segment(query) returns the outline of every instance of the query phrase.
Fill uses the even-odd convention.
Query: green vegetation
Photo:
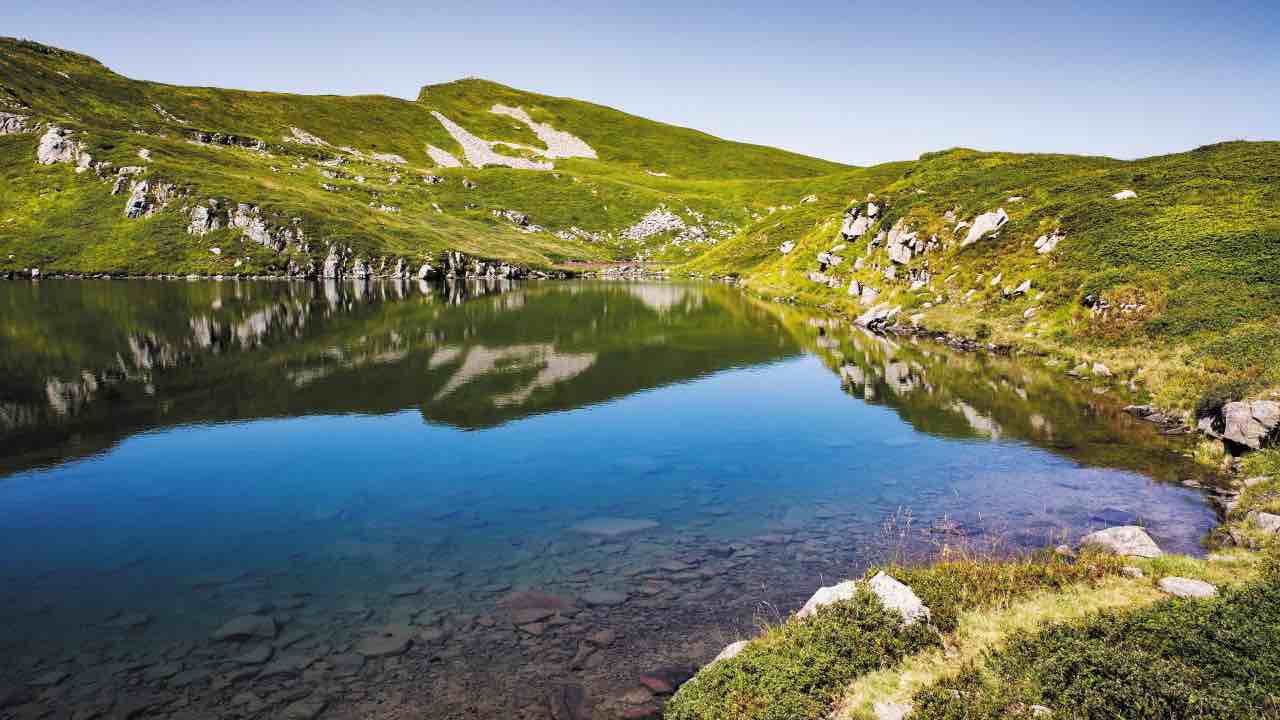
[[[933,624],[942,632],[952,632],[958,627],[960,614],[964,611],[979,608],[999,609],[1034,592],[1062,590],[1077,583],[1097,583],[1109,576],[1119,574],[1125,563],[1116,556],[1089,552],[1078,560],[1046,552],[1028,558],[997,562],[975,557],[947,560],[925,566],[891,566],[869,570],[867,577],[882,569],[896,579],[912,588],[930,610]]]
[[[1219,597],[1207,600],[1169,599],[1129,612],[1099,614],[1081,620],[1014,635],[1003,649],[989,655],[981,666],[969,666],[956,676],[917,693],[912,718],[947,720],[1034,717],[1034,706],[1048,707],[1054,717],[1171,720],[1182,718],[1280,718],[1280,582],[1274,556],[1264,578],[1244,586],[1225,590]]]
[[[769,629],[735,657],[713,663],[684,685],[666,708],[664,717],[670,720],[788,720],[822,717],[848,681],[862,674],[894,664],[904,657],[940,643],[937,635],[920,623],[905,628],[898,612],[885,609],[873,595],[863,589],[855,598],[824,607],[803,621],[790,621]]]
[[[1131,161],[1056,155],[1024,155],[956,150],[926,155],[886,181],[859,183],[879,168],[852,172],[839,183],[856,203],[873,193],[884,210],[882,221],[862,238],[848,242],[839,237],[841,207],[816,203],[763,219],[686,266],[703,274],[736,273],[757,293],[831,307],[855,315],[866,309],[844,291],[851,279],[881,290],[879,301],[902,307],[924,326],[1051,355],[1066,369],[1081,361],[1102,361],[1118,374],[1144,382],[1160,405],[1190,410],[1211,386],[1231,382],[1236,393],[1259,394],[1280,384],[1280,322],[1273,311],[1280,299],[1280,187],[1274,170],[1280,166],[1280,143],[1233,143],[1203,147],[1187,153]],[[936,248],[916,255],[889,281],[879,271],[891,265],[883,242],[872,248],[867,241],[901,219],[925,241],[936,238]],[[967,230],[955,224],[1003,207],[1011,219],[998,233],[961,248]],[[818,268],[817,254],[842,244],[845,262],[827,272],[839,282],[835,290],[806,278]],[[1037,253],[1035,240],[1056,230],[1064,237],[1051,253]],[[912,291],[909,271],[928,272],[928,282]],[[785,256],[777,250],[783,240],[797,240],[797,248]],[[1114,200],[1111,195],[1130,188],[1138,194],[1134,200]],[[1030,293],[1007,293],[1025,280],[1031,283]]]
[[[666,717],[678,720],[785,720],[826,716],[850,682],[870,672],[892,667],[905,657],[942,645],[943,636],[921,623],[904,628],[900,614],[885,610],[874,596],[864,589],[853,599],[828,605],[809,618],[786,622],[768,629],[735,657],[713,663],[684,685],[666,708]],[[953,561],[920,568],[889,567],[902,580],[920,584],[920,595],[937,618],[939,630],[954,630],[956,614],[961,608],[997,607],[1018,596],[1071,583],[1094,582],[1119,571],[1120,565],[1115,559],[1089,553],[1075,563],[1050,555],[1008,562]]]

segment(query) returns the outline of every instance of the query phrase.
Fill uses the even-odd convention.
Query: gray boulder
[[[1204,581],[1180,577],[1170,576],[1157,581],[1158,587],[1163,591],[1174,596],[1184,598],[1209,598],[1217,595],[1216,587]]]
[[[1231,402],[1223,406],[1222,413],[1224,428],[1222,435],[1224,439],[1255,450],[1259,449],[1275,440],[1280,423],[1280,403],[1272,401],[1259,401],[1245,402]]]
[[[1117,526],[1087,534],[1081,541],[1081,546],[1094,546],[1122,556],[1153,558],[1164,554],[1142,527],[1136,526]]]
[[[1263,512],[1255,511],[1248,514],[1247,519],[1252,521],[1259,529],[1272,534],[1280,534],[1280,515]]]

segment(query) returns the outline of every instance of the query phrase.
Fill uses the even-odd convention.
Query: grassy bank
[[[865,719],[896,711],[910,718],[1029,717],[1033,705],[1057,707],[1054,717],[1243,717],[1242,708],[1268,713],[1280,685],[1269,684],[1276,665],[1257,671],[1280,653],[1277,553],[1265,555],[1240,551],[1206,560],[1172,556],[1145,561],[1088,553],[1072,558],[1047,553],[1024,560],[946,560],[920,567],[890,567],[885,570],[913,588],[932,611],[932,627],[903,627],[899,615],[885,610],[870,593],[821,609],[816,615],[770,628],[734,658],[713,662],[682,688],[668,706],[666,717],[681,720],[815,718]],[[1167,575],[1203,580],[1221,588],[1220,599],[1198,601],[1171,599],[1155,585]],[[1156,683],[1187,666],[1196,671],[1157,688]]]

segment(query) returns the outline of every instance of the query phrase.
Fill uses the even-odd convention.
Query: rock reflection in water
[[[1009,359],[957,354],[931,345],[863,334],[839,322],[752,300],[720,286],[638,283],[409,284],[129,283],[1,284],[1,409],[0,501],[0,596],[8,620],[0,634],[0,703],[5,713],[114,716],[603,718],[642,715],[727,643],[797,607],[817,586],[850,575],[888,554],[963,542],[1030,548],[1136,515],[1167,549],[1189,551],[1214,518],[1196,493],[1150,479],[1182,477],[1178,442],[1128,420],[1108,395]]]

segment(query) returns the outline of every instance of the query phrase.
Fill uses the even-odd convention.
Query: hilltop
[[[878,329],[942,331],[978,343],[1038,352],[1081,379],[1146,388],[1166,409],[1216,411],[1226,399],[1263,395],[1280,384],[1280,181],[1280,142],[1232,142],[1134,162],[1101,157],[946,150],[913,160],[856,168],[771,148],[733,142],[582,101],[531,93],[477,78],[426,86],[414,101],[381,96],[311,96],[164,85],[122,77],[90,57],[25,41],[0,39],[0,273],[194,274],[211,276],[432,277],[448,274],[519,276],[638,261],[678,274],[730,278],[762,296],[827,307]]]

